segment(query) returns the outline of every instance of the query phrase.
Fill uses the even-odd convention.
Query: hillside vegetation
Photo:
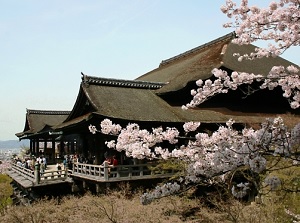
[[[195,197],[193,191],[188,192],[183,195],[165,197],[155,201],[148,205],[142,205],[140,202],[141,191],[132,192],[128,185],[121,185],[120,190],[110,191],[105,195],[96,196],[88,193],[83,196],[74,196],[64,197],[60,199],[41,200],[29,206],[11,206],[1,213],[0,222],[15,222],[24,223],[32,222],[36,223],[43,222],[83,222],[87,222],[91,223],[96,222],[129,223],[152,222],[204,222],[208,223],[227,222],[235,222],[272,223],[276,222],[285,223],[291,222],[298,219],[286,213],[288,210],[294,213],[300,213],[300,198],[299,193],[270,192],[264,196],[261,203],[247,203],[232,199],[223,200],[215,193],[205,197]]]

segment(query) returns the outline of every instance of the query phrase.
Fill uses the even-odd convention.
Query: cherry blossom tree
[[[141,203],[146,204],[155,199],[178,192],[196,184],[212,185],[216,183],[227,183],[231,192],[236,198],[241,198],[248,194],[251,188],[255,188],[258,193],[264,187],[274,190],[282,186],[281,179],[272,174],[281,159],[289,160],[289,166],[300,166],[300,123],[291,129],[286,126],[281,117],[273,119],[268,119],[262,124],[260,129],[245,128],[241,131],[237,131],[234,127],[234,120],[229,120],[225,126],[220,126],[218,130],[211,134],[200,132],[201,122],[189,122],[184,124],[182,132],[175,128],[154,128],[150,131],[140,128],[136,123],[123,127],[106,119],[101,122],[101,129],[99,130],[94,126],[89,127],[93,134],[98,133],[116,135],[117,139],[106,143],[108,147],[120,151],[124,151],[127,156],[139,159],[160,159],[165,160],[174,159],[184,164],[184,168],[177,179],[162,186],[157,186],[152,192],[146,193],[141,197]],[[250,54],[243,55],[235,54],[238,60],[253,60],[265,57],[277,57],[293,46],[299,46],[300,40],[300,0],[282,0],[278,2],[271,2],[268,8],[260,8],[253,6],[249,6],[247,0],[241,0],[240,7],[231,0],[227,0],[225,5],[220,8],[234,22],[226,23],[224,27],[234,27],[237,37],[233,42],[240,45],[253,43],[258,40],[270,42],[267,48],[258,48]],[[186,109],[195,107],[217,94],[226,93],[230,90],[236,90],[241,84],[250,84],[254,81],[262,81],[261,88],[273,89],[279,86],[284,90],[283,96],[288,99],[292,108],[297,109],[300,105],[300,93],[299,68],[295,66],[284,67],[278,66],[273,68],[267,76],[238,72],[228,73],[217,68],[212,71],[216,79],[215,81],[207,80],[198,80],[196,84],[200,88],[192,91],[193,100],[182,108]],[[227,176],[241,168],[248,169],[249,177],[229,182]],[[182,136],[189,140],[184,144],[177,144]],[[266,176],[264,180],[257,180],[257,174]],[[161,147],[168,142],[170,146]],[[293,192],[300,192],[297,187]]]
[[[206,185],[211,185],[218,182],[225,182],[225,175],[230,172],[234,171],[241,167],[248,167],[254,176],[259,173],[266,172],[270,173],[277,168],[272,165],[267,166],[267,157],[274,157],[277,163],[282,157],[291,160],[291,165],[299,165],[300,161],[299,153],[300,125],[295,126],[290,132],[285,125],[280,117],[273,119],[269,119],[263,124],[261,129],[257,130],[245,128],[241,133],[233,128],[234,121],[230,120],[211,135],[204,133],[196,132],[201,123],[188,122],[184,125],[185,133],[195,132],[195,136],[187,144],[183,145],[176,149],[170,150],[168,146],[163,148],[159,145],[166,140],[171,144],[176,144],[180,138],[179,131],[174,128],[153,128],[151,132],[141,128],[136,124],[129,124],[127,127],[123,128],[107,119],[101,121],[101,132],[106,134],[117,135],[118,139],[107,142],[107,146],[120,152],[124,151],[127,156],[139,159],[161,159],[165,160],[172,159],[176,159],[186,164],[177,181],[156,187],[153,192],[144,194],[141,199],[144,204],[151,202],[154,199],[174,193],[195,184],[200,183]],[[280,179],[275,176],[269,176],[262,182],[236,182],[231,188],[232,193],[236,198],[241,198],[249,192],[250,186],[255,186],[257,189],[263,186],[268,186],[270,190],[274,190],[281,185]],[[95,134],[98,132],[95,126],[90,126],[90,131]]]
[[[6,161],[0,161],[0,174],[4,174],[6,170],[10,167],[10,162]]]
[[[278,2],[271,2],[267,8],[259,8],[256,6],[249,6],[248,0],[241,0],[240,6],[231,0],[227,0],[225,5],[221,7],[222,12],[226,14],[232,21],[223,25],[227,28],[235,28],[236,38],[231,42],[241,45],[250,44],[259,40],[268,43],[267,48],[256,48],[253,53],[241,55],[237,53],[233,56],[237,56],[238,61],[259,59],[265,57],[276,57],[281,55],[291,47],[298,47],[300,43],[300,0],[281,0]],[[256,81],[262,81],[261,88],[263,89],[267,88],[272,90],[279,85],[284,92],[283,96],[288,99],[291,107],[296,110],[300,105],[300,96],[299,91],[300,87],[299,68],[292,65],[287,67],[279,66],[274,66],[266,77],[260,74],[251,74],[243,72],[233,72],[231,75],[224,71],[219,69],[214,69],[212,72],[217,79],[213,82],[207,79],[204,83],[201,79],[196,83],[199,88],[192,91],[193,100],[182,108],[195,107],[217,94],[222,93],[226,93],[230,90],[236,90],[241,84],[250,84]]]

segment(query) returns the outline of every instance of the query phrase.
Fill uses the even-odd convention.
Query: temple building
[[[39,148],[37,142],[45,142],[44,153],[55,157],[55,143],[61,145],[57,155],[72,154],[78,154],[95,164],[101,164],[106,153],[117,155],[122,165],[128,161],[124,154],[108,150],[104,143],[116,137],[100,133],[90,134],[88,126],[95,125],[99,130],[102,119],[110,119],[113,123],[120,124],[123,128],[129,123],[137,123],[143,128],[150,130],[154,127],[177,127],[181,132],[183,123],[190,121],[201,121],[200,131],[214,131],[221,125],[225,124],[230,118],[234,119],[238,128],[245,126],[257,126],[267,117],[279,115],[284,116],[290,114],[298,122],[299,109],[295,110],[291,109],[287,100],[283,98],[281,89],[256,91],[259,85],[255,83],[249,86],[241,86],[238,90],[215,96],[193,109],[184,110],[180,107],[191,101],[191,89],[197,89],[195,81],[200,80],[214,79],[211,71],[215,68],[223,69],[229,73],[236,71],[266,75],[274,65],[287,66],[293,64],[282,58],[266,58],[240,62],[232,55],[236,53],[245,54],[253,51],[256,46],[250,45],[241,46],[231,43],[232,39],[236,37],[231,33],[169,59],[162,61],[159,67],[133,80],[125,80],[96,77],[83,74],[79,92],[74,106],[70,112],[52,112],[27,110],[25,127],[23,132],[16,134],[20,140],[24,138],[31,139],[30,150],[34,153],[39,153]],[[46,142],[52,142],[51,153],[47,152]],[[34,119],[37,124],[32,124]]]

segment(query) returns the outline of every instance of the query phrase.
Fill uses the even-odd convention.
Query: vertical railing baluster
[[[139,169],[139,173],[140,171],[139,175],[142,176],[143,176],[143,166],[140,166]]]
[[[132,166],[129,166],[129,170],[128,177],[132,177],[132,170],[133,170]]]
[[[120,178],[120,171],[119,173],[120,167],[117,166],[116,169],[117,172],[116,177],[119,178]]]
[[[104,178],[107,182],[109,179],[109,168],[108,170],[109,166],[108,168],[108,163],[106,160],[104,163]]]

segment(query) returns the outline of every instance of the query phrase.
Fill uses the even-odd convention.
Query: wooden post
[[[38,184],[40,183],[40,164],[36,162],[35,167],[35,173],[34,171],[35,179],[35,183]]]
[[[130,165],[128,169],[129,170],[128,177],[132,177],[132,173],[133,169]]]
[[[75,193],[73,192],[78,192],[79,190],[78,184],[77,186],[75,182],[73,182],[71,189],[72,192]]]
[[[55,163],[55,138],[52,138],[52,142],[51,153],[51,158],[50,162]]]
[[[40,156],[39,147],[39,139],[37,139],[36,142],[36,156],[39,157]]]
[[[37,156],[36,147],[35,139],[32,139],[32,145],[33,155],[36,156]]]
[[[44,148],[43,152],[44,150],[43,155],[45,156],[46,153],[45,153],[47,149],[47,142],[48,142],[46,138],[44,140]]]
[[[65,175],[64,178],[67,179],[68,177],[68,167],[67,167],[63,170],[65,171]]]
[[[116,167],[117,174],[116,175],[117,178],[120,178],[120,171],[119,173],[120,169],[119,167]]]
[[[34,154],[33,147],[33,142],[31,138],[30,141],[30,154],[33,155]]]
[[[100,190],[100,185],[98,184],[96,184],[96,193],[100,193],[101,189]]]
[[[104,177],[105,181],[108,181],[109,179],[109,170],[108,167],[109,169],[108,165],[109,166],[107,161],[105,161],[104,164]]]
[[[139,168],[140,176],[143,176],[143,166],[140,166]]]

